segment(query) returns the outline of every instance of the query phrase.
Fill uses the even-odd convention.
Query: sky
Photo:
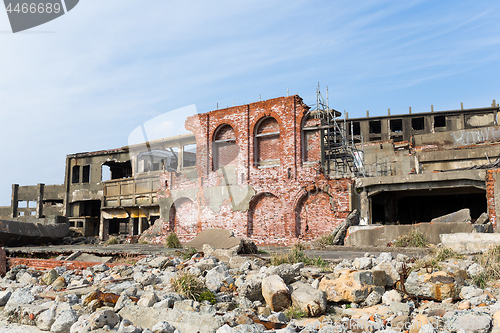
[[[430,111],[459,109],[462,101],[465,108],[490,106],[493,99],[500,101],[499,83],[500,63],[500,4],[494,1],[426,1],[422,0],[358,1],[241,1],[81,0],[73,10],[49,23],[13,35],[5,10],[0,10],[0,206],[10,205],[11,185],[62,184],[64,180],[65,158],[67,154],[123,147],[137,134],[137,130],[156,122],[163,130],[151,130],[151,134],[166,137],[183,133],[183,115],[283,96],[299,94],[307,104],[315,104],[318,82],[323,93],[328,85],[331,108],[349,112],[349,117],[363,117],[368,109],[371,115],[395,114]]]

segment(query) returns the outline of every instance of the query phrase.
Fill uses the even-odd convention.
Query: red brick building
[[[222,228],[232,230],[236,236],[249,238],[260,244],[289,244],[299,239],[312,239],[332,230],[340,224],[350,211],[351,179],[327,179],[320,168],[320,145],[319,130],[302,130],[317,124],[319,120],[309,116],[309,109],[299,96],[278,98],[209,112],[193,116],[187,119],[185,126],[194,133],[196,140],[196,164],[192,169],[161,174],[159,195],[160,219],[144,235],[149,241],[161,243],[168,232],[173,230],[182,241],[187,241],[206,228]]]

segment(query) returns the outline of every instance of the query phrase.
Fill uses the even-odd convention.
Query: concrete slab
[[[455,233],[453,234],[440,234],[441,243],[446,247],[450,248],[455,251],[464,254],[473,254],[482,253],[486,251],[491,247],[500,245],[500,233]]]
[[[467,223],[471,222],[470,210],[467,208],[452,213],[435,218],[431,220],[431,223],[440,222],[456,222]]]
[[[439,234],[462,233],[473,233],[474,227],[468,223],[442,222],[438,223],[423,223],[412,225],[389,225],[385,226],[381,225],[377,226],[360,226],[350,227],[345,241],[345,245],[352,246],[387,246],[387,244],[397,239],[400,235],[404,235],[414,229],[426,235],[427,240],[432,244],[439,244],[441,241]]]
[[[111,261],[113,257],[109,256],[97,256],[92,254],[86,253],[81,253],[80,255],[75,258],[74,258],[71,260],[77,261],[105,263],[111,262]]]
[[[227,249],[239,246],[241,245],[241,239],[235,237],[232,231],[224,229],[206,229],[201,232],[198,236],[191,241],[185,244],[185,246],[190,247],[194,247],[199,251],[203,251],[203,245],[208,244],[216,249]]]

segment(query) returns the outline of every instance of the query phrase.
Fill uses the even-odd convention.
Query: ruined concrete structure
[[[175,231],[182,241],[187,241],[206,228],[223,228],[232,230],[237,236],[248,237],[260,244],[288,244],[298,239],[312,239],[332,230],[356,207],[360,210],[362,224],[409,224],[429,221],[433,218],[464,208],[470,208],[473,220],[486,211],[495,227],[500,203],[500,190],[498,183],[500,131],[497,120],[498,106],[493,100],[492,107],[350,119],[337,117],[338,129],[354,146],[359,163],[355,173],[333,167],[328,150],[337,149],[326,145],[331,128],[297,96],[272,99],[196,115],[186,119],[185,127],[193,133],[110,150],[67,155],[64,185],[13,186],[11,207],[0,207],[0,217],[30,220],[63,215],[72,228],[88,236],[97,235],[106,240],[110,234],[140,235],[151,242],[162,242],[168,232]]]

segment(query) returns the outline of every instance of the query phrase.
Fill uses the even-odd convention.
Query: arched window
[[[257,122],[255,133],[255,161],[257,166],[274,166],[280,164],[279,132],[280,133],[279,125],[276,119],[272,117],[266,117]]]
[[[303,122],[302,131],[302,159],[304,163],[321,161],[321,133],[319,127],[321,124],[321,119],[313,117],[308,113],[304,118]]]
[[[228,124],[224,124],[219,127],[214,134],[213,149],[213,165],[214,171],[226,165],[235,164],[239,152],[239,148],[236,144],[236,141],[234,129]]]

